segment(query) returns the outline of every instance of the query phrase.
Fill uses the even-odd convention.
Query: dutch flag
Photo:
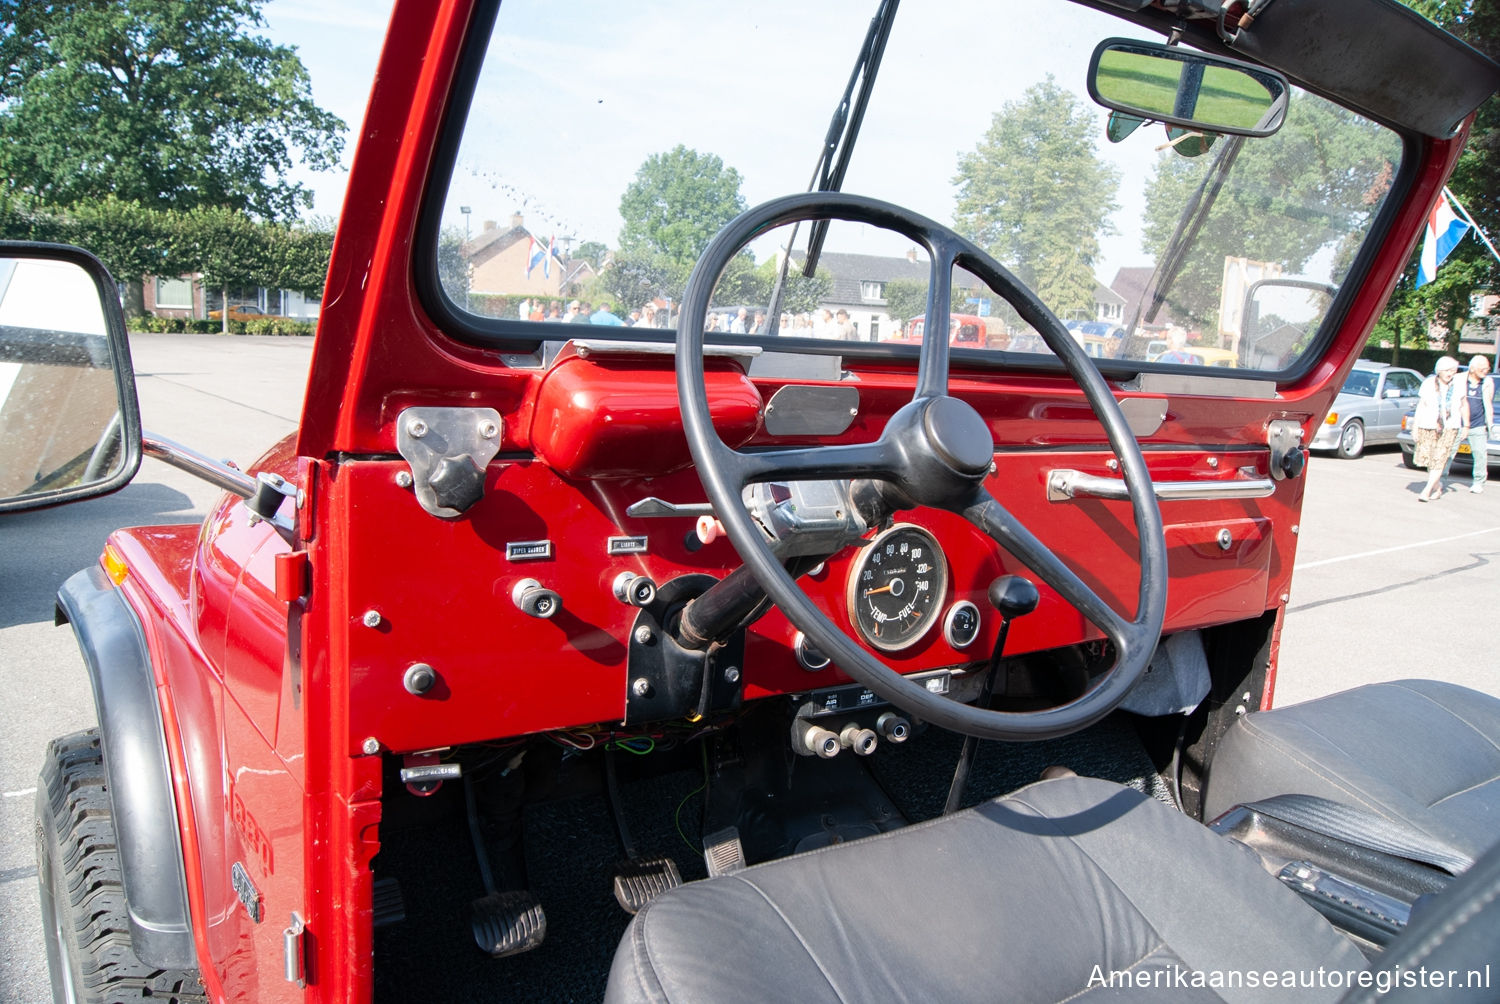
[[[544,276],[550,276],[550,265],[548,259],[547,249],[538,243],[534,236],[529,238],[529,244],[527,262],[525,273],[526,279],[530,278],[533,271],[538,265],[542,265],[544,270]]]
[[[1455,214],[1447,196],[1445,188],[1428,216],[1416,283],[1417,289],[1433,280],[1438,267],[1448,256],[1470,228],[1469,224]]]

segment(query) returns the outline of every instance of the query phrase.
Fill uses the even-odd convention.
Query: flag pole
[[[1456,196],[1445,186],[1442,191],[1443,196],[1451,200],[1454,205],[1495,259],[1500,263],[1500,254],[1483,230]],[[1496,361],[1500,364],[1500,329],[1497,329],[1494,349]]]
[[[1445,186],[1442,193],[1458,208],[1464,219],[1479,237],[1494,258],[1500,263],[1500,253],[1482,229],[1455,195]]]

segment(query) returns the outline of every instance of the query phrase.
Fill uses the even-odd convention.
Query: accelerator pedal
[[[471,926],[476,943],[481,950],[496,958],[519,954],[538,947],[546,936],[546,917],[541,905],[532,892],[524,890],[510,890],[490,893],[471,902]]]
[[[614,893],[618,903],[626,912],[634,915],[655,897],[683,883],[676,861],[669,857],[629,859],[620,865],[614,878]]]
[[[731,826],[706,836],[704,840],[704,855],[710,878],[744,869],[747,863],[737,827]]]

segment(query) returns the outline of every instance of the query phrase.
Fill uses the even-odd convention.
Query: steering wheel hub
[[[994,445],[988,425],[973,407],[958,399],[946,396],[933,399],[924,407],[922,426],[928,444],[936,455],[956,473],[968,479],[982,478],[988,471],[993,460]]]

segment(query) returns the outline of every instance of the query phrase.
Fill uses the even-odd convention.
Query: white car
[[[1340,458],[1351,459],[1359,457],[1367,445],[1394,443],[1402,427],[1402,417],[1415,407],[1422,378],[1416,371],[1362,359],[1356,362],[1309,446],[1313,450],[1333,450]]]

